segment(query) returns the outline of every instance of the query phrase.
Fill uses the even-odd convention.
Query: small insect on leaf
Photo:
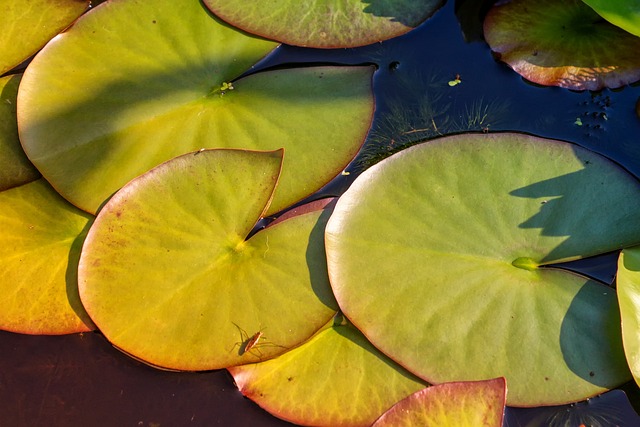
[[[242,349],[243,354],[250,351],[258,344],[258,342],[263,335],[262,331],[258,331],[251,337],[249,339],[244,345]]]
[[[242,356],[247,353],[251,354],[260,358],[262,355],[258,348],[259,341],[263,338],[263,334],[262,329],[251,336],[248,335],[247,332],[235,323],[233,323],[236,327],[240,333],[241,341],[235,343],[233,348],[239,347],[238,351],[238,355]],[[258,354],[251,351],[258,351]]]
[[[258,358],[262,359],[263,354],[260,348],[269,347],[286,349],[286,347],[269,342],[263,334],[262,329],[251,336],[248,335],[246,331],[236,324],[237,323],[232,322],[236,327],[240,333],[241,341],[235,343],[233,348],[229,351],[232,351],[235,347],[239,347],[237,355],[242,356],[248,353]]]

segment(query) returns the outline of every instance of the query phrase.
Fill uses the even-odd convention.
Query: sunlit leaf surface
[[[246,77],[238,78],[276,47],[277,43],[247,35],[216,20],[199,1],[145,0],[105,2],[83,16],[74,26],[46,46],[37,56],[25,72],[18,96],[19,131],[26,154],[62,196],[83,209],[94,213],[116,191],[130,180],[157,165],[176,156],[203,148],[241,148],[263,150],[287,149],[287,155],[279,187],[270,208],[274,213],[314,192],[340,172],[354,156],[364,140],[372,118],[374,106],[371,85],[372,67],[316,67],[265,72]]]
[[[217,15],[231,24],[251,33],[292,45],[323,48],[354,47],[378,42],[398,36],[413,29],[434,13],[442,4],[443,0],[326,0],[314,1],[280,0],[265,1],[243,0],[203,0],[206,5]]]
[[[330,280],[341,309],[380,350],[431,383],[505,377],[509,386],[509,405],[524,406],[559,404],[584,399],[627,381],[630,375],[623,354],[618,307],[613,289],[569,272],[546,267],[551,264],[613,251],[640,242],[640,186],[634,177],[601,156],[570,144],[523,135],[506,133],[490,135],[460,135],[428,142],[398,153],[365,171],[339,200],[327,226],[326,241]]]
[[[39,173],[28,160],[21,148],[18,138],[16,118],[16,96],[21,75],[12,75],[0,79],[0,307],[0,328],[15,332],[34,334],[62,334],[90,330],[92,325],[80,303],[77,290],[77,262],[84,236],[92,218],[63,200],[44,179],[39,179]]]
[[[417,392],[396,404],[373,424],[373,427],[398,427],[402,426],[445,427],[501,427],[502,425],[507,390],[504,378],[483,381],[447,383],[430,387]]]
[[[91,330],[93,326],[79,300],[77,284],[77,264],[86,232],[91,223],[92,217],[71,205],[57,194],[44,179],[38,180],[0,192],[0,307],[0,328],[15,332],[34,334],[63,334]]]
[[[329,212],[320,210],[290,218],[247,237],[271,200],[281,168],[282,151],[256,152],[233,150],[206,150],[180,156],[161,165],[131,182],[117,193],[100,212],[84,246],[79,268],[79,288],[83,304],[98,327],[114,345],[149,364],[178,370],[209,370],[262,360],[285,351],[309,337],[332,317],[337,307],[328,282],[323,243],[324,225]]]
[[[33,54],[58,33],[69,25],[89,7],[90,0],[0,0],[0,75],[16,66]]]
[[[332,325],[324,329],[303,345],[276,358],[262,363],[229,368],[240,391],[274,415],[301,425],[368,426],[397,401],[425,387],[426,383],[413,376],[381,353],[366,340],[358,330],[346,322],[338,315]]]

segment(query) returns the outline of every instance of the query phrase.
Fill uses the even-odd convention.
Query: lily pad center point
[[[531,271],[535,270],[538,268],[538,264],[532,259],[528,257],[520,257],[515,259],[512,263],[513,266],[519,268]]]

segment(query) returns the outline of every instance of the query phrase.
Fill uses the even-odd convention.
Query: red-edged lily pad
[[[371,85],[373,66],[343,67],[332,66],[268,71],[239,78],[279,44],[251,36],[216,20],[200,1],[147,0],[107,1],[84,15],[70,28],[46,46],[35,58],[25,72],[18,96],[19,132],[26,154],[61,195],[88,212],[95,212],[114,193],[131,179],[176,156],[203,148],[236,148],[262,150],[287,149],[287,158],[278,190],[270,207],[272,214],[315,192],[339,173],[355,155],[365,138],[373,116],[374,103]]]
[[[419,426],[428,427],[502,427],[507,390],[504,378],[498,378],[484,381],[447,383],[430,387],[417,392],[396,404],[373,424],[373,427]]]
[[[366,340],[359,331],[338,314],[334,320],[301,346],[271,360],[256,364],[229,368],[240,391],[272,414],[300,425],[369,426],[387,409],[396,402],[425,387],[426,383],[412,375],[381,353]]]
[[[255,224],[268,208],[281,170],[283,151],[255,152],[239,150],[205,150],[177,157],[133,180],[113,196],[100,212],[86,239],[79,265],[79,291],[84,306],[101,331],[118,348],[152,365],[175,370],[209,370],[262,360],[285,351],[311,336],[335,314],[336,304],[328,282],[323,240],[328,211],[318,210],[292,217],[248,237]]]
[[[382,351],[430,383],[480,380],[505,376],[510,388],[508,400],[514,406],[552,405],[581,400],[620,385],[630,378],[622,347],[619,312],[615,292],[608,286],[548,265],[612,251],[640,243],[640,185],[635,178],[604,157],[570,144],[523,135],[506,133],[491,135],[457,135],[418,145],[394,155],[365,171],[339,200],[327,226],[326,242],[330,280],[340,307],[353,323]]]
[[[494,6],[487,14],[484,24],[485,39],[495,54],[525,78],[539,84],[579,90],[598,90],[606,87],[615,88],[640,80],[640,38],[634,36],[602,19],[594,10],[579,0],[515,0]]]
[[[233,25],[251,33],[292,45],[322,48],[356,47],[386,40],[403,34],[413,29],[433,14],[442,4],[443,0],[371,0],[367,1],[355,0],[329,0],[315,1],[283,0],[262,1],[246,0],[204,0],[205,4],[218,16]]]

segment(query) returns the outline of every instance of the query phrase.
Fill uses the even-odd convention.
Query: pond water
[[[596,92],[578,92],[535,85],[527,82],[505,65],[494,60],[481,34],[481,13],[490,2],[449,0],[431,19],[407,35],[385,42],[356,49],[322,50],[283,46],[257,66],[257,70],[291,64],[353,64],[372,63],[378,66],[374,82],[377,109],[371,134],[361,154],[347,170],[318,195],[340,195],[365,167],[412,142],[445,134],[467,131],[485,132],[516,131],[572,142],[607,156],[640,178],[640,119],[635,111],[640,95],[640,85]],[[226,371],[198,373],[175,373],[156,370],[123,355],[97,333],[57,337],[29,336],[0,332],[0,424],[8,426],[167,426],[232,425],[277,426],[291,425],[273,417],[239,394]],[[600,422],[615,418],[618,425],[637,425],[638,420],[619,390],[585,403],[558,408],[508,410],[505,422],[508,426],[562,424],[591,409],[601,414]],[[617,254],[607,254],[594,259],[562,265],[612,284]],[[634,383],[624,387],[637,409],[640,404],[640,392]],[[457,79],[459,84],[449,85]]]

